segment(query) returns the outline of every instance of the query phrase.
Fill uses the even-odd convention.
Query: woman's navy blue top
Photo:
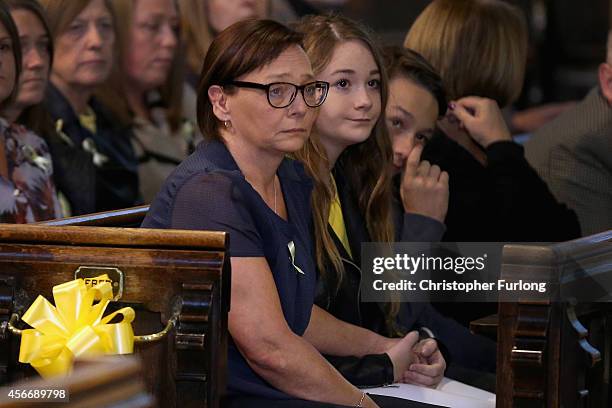
[[[288,215],[287,222],[274,213],[246,180],[225,145],[218,141],[201,142],[195,152],[181,163],[165,182],[150,208],[141,227],[152,228],[221,231],[229,232],[229,253],[231,257],[265,257],[273,275],[285,319],[292,331],[298,335],[303,335],[308,325],[315,295],[316,275],[311,238],[311,220],[310,197],[312,183],[298,162],[288,159],[283,160],[277,172],[280,181]],[[228,391],[232,394],[245,394],[280,399],[289,397],[269,384],[252,370],[231,339],[228,354]],[[295,248],[295,261],[293,264],[288,245],[293,241]],[[300,273],[295,266],[305,273]]]

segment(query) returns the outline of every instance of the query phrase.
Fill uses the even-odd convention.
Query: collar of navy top
[[[208,160],[217,167],[227,171],[236,172],[244,177],[234,159],[224,143],[218,140],[207,140],[198,145],[197,150],[200,150],[206,158]],[[281,173],[285,178],[300,182],[310,182],[310,180],[301,167],[294,164],[291,159],[286,159],[279,165],[279,174]]]

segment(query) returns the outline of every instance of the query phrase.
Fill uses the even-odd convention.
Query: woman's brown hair
[[[216,85],[223,86],[225,92],[231,92],[233,87],[225,85],[230,81],[256,70],[270,63],[291,46],[297,46],[302,47],[302,35],[291,29],[277,22],[270,20],[246,20],[234,24],[219,34],[212,43],[205,57],[197,93],[198,94],[197,109],[198,123],[202,134],[205,138],[214,139],[220,139],[219,128],[220,122],[213,113],[212,105],[208,97],[208,91],[211,86]]]
[[[361,213],[365,220],[367,230],[372,241],[389,242],[394,241],[394,230],[391,212],[391,199],[392,195],[391,172],[392,149],[384,118],[384,113],[388,95],[388,81],[381,53],[372,33],[359,24],[347,18],[337,15],[321,15],[319,16],[306,16],[295,25],[296,29],[304,34],[304,47],[311,61],[315,75],[320,74],[330,62],[335,49],[339,44],[349,41],[359,41],[369,49],[381,73],[381,114],[369,137],[363,142],[351,146],[344,150],[337,161],[337,165],[342,166],[345,172],[346,181],[356,193],[356,198]],[[340,254],[333,240],[328,228],[329,213],[334,194],[329,167],[329,160],[319,141],[315,126],[310,138],[301,150],[296,155],[305,165],[314,182],[312,201],[315,235],[316,262],[320,273],[325,274],[330,263],[337,275],[324,277],[329,282],[336,282],[336,291],[340,286],[344,272]],[[393,319],[397,310],[393,310],[388,316],[389,320]]]
[[[115,21],[116,41],[117,54],[112,72],[104,87],[97,91],[96,95],[124,126],[131,126],[133,119],[133,114],[123,90],[126,76],[124,71],[125,55],[129,50],[130,31],[133,25],[134,10],[136,1],[146,1],[144,0],[109,0]],[[179,43],[176,49],[173,61],[165,83],[160,88],[161,104],[166,110],[166,117],[172,131],[176,132],[183,123],[183,108],[184,54],[179,33],[178,37]],[[174,3],[178,10],[178,4],[175,0]]]
[[[398,46],[388,46],[383,49],[383,56],[387,72],[390,80],[396,77],[405,77],[430,92],[436,101],[438,108],[438,116],[444,116],[447,109],[447,104],[446,93],[443,86],[442,80],[439,75],[429,62],[416,52],[412,50]]]
[[[515,101],[522,89],[526,63],[528,32],[524,16],[518,8],[500,0],[434,0],[419,16],[410,29],[405,39],[404,46],[418,52],[436,68],[442,78],[449,98],[453,100],[466,96],[481,96],[496,100],[500,107],[504,107]]]

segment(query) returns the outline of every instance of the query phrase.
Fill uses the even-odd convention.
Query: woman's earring
[[[231,126],[231,122],[229,120],[225,120],[227,121],[224,121],[224,124],[225,128],[229,129]]]

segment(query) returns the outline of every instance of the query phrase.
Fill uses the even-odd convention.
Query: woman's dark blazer
[[[90,105],[96,116],[97,132],[94,134],[82,126],[78,117],[67,100],[56,87],[50,84],[46,98],[46,106],[56,126],[57,131],[45,136],[50,147],[54,168],[54,180],[58,190],[65,195],[70,205],[72,215],[77,215],[130,207],[141,203],[137,169],[138,163],[131,144],[131,128],[120,125],[112,116],[109,111],[94,99],[90,100]],[[97,151],[107,159],[103,164],[95,166],[92,153],[82,148],[85,139],[92,139]]]

